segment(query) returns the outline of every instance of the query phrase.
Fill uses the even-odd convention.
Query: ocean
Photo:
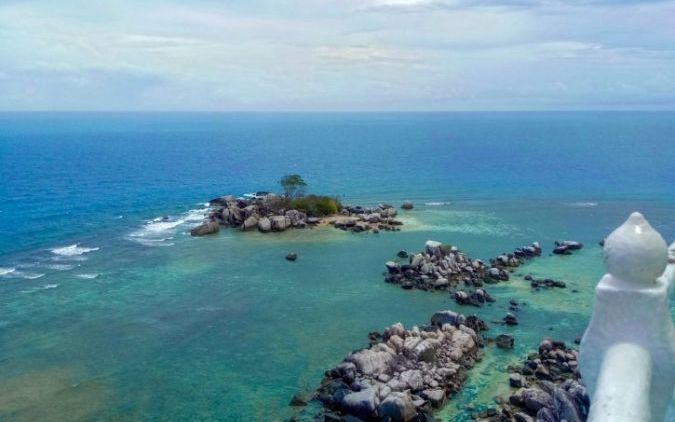
[[[509,394],[507,366],[525,358],[546,335],[570,342],[582,334],[591,312],[593,289],[604,272],[599,242],[635,210],[641,211],[670,244],[675,238],[675,112],[534,112],[518,113],[0,113],[0,420],[178,420],[283,421],[294,414],[288,403],[294,393],[316,388],[324,373],[351,351],[368,345],[367,334],[400,321],[409,326],[427,323],[432,313],[445,308],[478,314],[488,322],[505,316],[510,298],[524,302],[516,328],[493,324],[488,334],[512,333],[517,347],[508,351],[487,347],[464,388],[439,415],[444,421],[470,420],[468,406],[479,409],[494,405],[495,396]],[[405,224],[400,232],[352,234],[328,228],[264,234],[224,230],[214,237],[192,238],[186,232],[204,217],[206,201],[217,196],[261,190],[279,191],[278,180],[289,172],[302,174],[310,192],[339,196],[344,203],[365,204],[414,202],[415,210],[399,213]],[[383,282],[384,264],[400,250],[418,251],[431,239],[455,245],[472,257],[487,258],[539,240],[545,255],[519,268],[511,281],[487,287],[498,302],[480,309],[460,307],[446,294],[404,290]],[[524,274],[562,279],[568,288],[532,292]],[[554,240],[581,240],[587,247],[571,256],[550,256]],[[283,258],[289,252],[298,252],[299,260],[290,264]]]

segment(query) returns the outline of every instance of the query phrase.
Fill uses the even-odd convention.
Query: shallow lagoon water
[[[603,272],[599,240],[622,222],[631,210],[640,209],[670,242],[675,238],[673,191],[654,173],[625,189],[602,193],[599,186],[579,181],[578,193],[555,189],[548,181],[571,173],[535,164],[536,174],[520,175],[501,181],[486,173],[498,160],[455,162],[453,158],[498,145],[491,137],[479,149],[477,134],[491,134],[495,127],[541,139],[549,128],[532,116],[496,117],[486,128],[474,127],[491,116],[442,120],[434,115],[426,119],[351,118],[270,120],[248,117],[233,128],[199,116],[162,129],[147,116],[123,131],[112,117],[88,124],[59,117],[51,128],[23,127],[13,119],[13,129],[2,128],[2,142],[3,188],[0,268],[15,269],[0,276],[0,420],[285,420],[292,412],[286,403],[295,392],[316,387],[325,370],[338,363],[348,351],[367,345],[367,333],[400,321],[407,325],[426,323],[434,311],[447,308],[478,314],[489,321],[503,317],[510,297],[525,302],[516,328],[493,325],[489,333],[514,332],[517,346],[512,352],[488,347],[466,386],[440,415],[447,420],[467,420],[466,406],[492,405],[494,396],[508,393],[506,367],[531,352],[547,334],[570,342],[582,333],[591,310],[593,288]],[[290,167],[309,176],[311,183],[328,192],[354,192],[346,200],[363,203],[415,201],[416,210],[402,215],[406,225],[398,233],[350,234],[326,228],[267,235],[226,230],[215,237],[192,239],[186,233],[202,206],[199,202],[219,194],[264,188]],[[578,239],[588,246],[571,257],[543,256],[518,269],[511,281],[487,288],[498,302],[482,309],[457,307],[448,295],[408,291],[383,283],[383,264],[401,250],[418,251],[429,238],[453,244],[472,256],[487,258],[537,240],[550,252],[554,239]],[[279,156],[274,160],[245,154],[235,139],[231,141],[245,164],[223,170],[218,162],[233,163],[224,146],[202,154],[204,144],[186,145],[195,139],[208,139],[207,146],[235,133],[264,137],[274,126],[279,138],[262,142]],[[310,143],[323,132],[327,138],[368,144],[369,157],[344,157]],[[575,118],[549,116],[556,137],[579,135],[574,125],[589,124],[596,133],[608,132],[606,115],[591,126],[588,115]],[[45,150],[24,158],[25,169],[19,170],[15,151],[42,143],[72,160],[47,168],[39,166]],[[434,155],[411,161],[408,153],[424,151],[411,139],[441,139],[458,126],[459,146],[434,145]],[[675,133],[674,126],[650,116],[622,124],[628,133]],[[533,293],[521,276],[531,274],[563,279],[569,288]],[[649,165],[639,161],[596,177],[620,182]],[[568,177],[589,176],[599,157],[589,157]],[[536,150],[518,151],[534,160],[557,155],[538,144]],[[652,150],[648,143],[640,153],[673,159],[673,149]],[[112,155],[91,168],[91,153],[102,150]],[[164,142],[152,160],[134,155]],[[310,145],[301,154],[293,151],[295,135]],[[158,226],[155,218],[164,215],[181,224]],[[242,172],[259,164],[265,171],[251,173],[248,186]],[[293,264],[282,258],[292,250],[300,256]],[[183,180],[185,168],[196,169],[206,167]],[[289,150],[291,166],[278,164]],[[390,158],[391,139],[398,140],[396,151]],[[572,143],[569,154],[584,148]],[[7,179],[8,167],[19,172]],[[321,165],[332,170],[324,178]],[[668,145],[657,136],[656,145]],[[177,171],[164,171],[170,163]]]

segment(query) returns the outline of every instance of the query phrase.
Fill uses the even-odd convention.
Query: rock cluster
[[[495,302],[495,300],[485,289],[481,288],[477,288],[472,292],[467,292],[463,290],[459,290],[455,292],[453,296],[455,301],[461,305],[470,305],[478,307],[482,307],[486,303],[491,302]]]
[[[426,242],[424,251],[416,254],[409,255],[408,264],[400,264],[394,261],[390,261],[386,263],[387,272],[385,278],[386,282],[397,284],[405,289],[436,290],[448,290],[456,286],[461,282],[468,286],[481,287],[486,283],[494,283],[509,280],[509,271],[518,266],[526,259],[541,255],[541,249],[538,243],[516,249],[512,254],[503,254],[490,260],[490,267],[479,259],[472,259],[460,251],[454,246],[444,244],[436,241],[430,240]]]
[[[555,241],[555,247],[553,251],[554,254],[563,255],[571,255],[573,250],[578,250],[583,248],[583,244],[576,241],[572,241],[567,240],[563,241]]]
[[[523,366],[512,369],[509,379],[510,386],[516,390],[510,396],[507,403],[503,403],[498,411],[494,410],[473,416],[479,421],[502,422],[581,422],[586,420],[590,403],[586,390],[580,378],[577,366],[577,351],[566,347],[565,342],[546,339],[540,343],[538,353],[533,354],[525,361]]]
[[[525,280],[530,281],[530,284],[533,289],[538,290],[542,288],[548,289],[549,288],[566,288],[566,283],[562,281],[558,280],[548,279],[550,278],[543,279],[539,279],[535,278],[530,275],[526,275],[524,278]]]
[[[419,328],[415,326],[408,330],[399,322],[385,329],[381,336],[377,333],[370,333],[371,345],[348,355],[342,363],[326,373],[324,380],[311,399],[321,404],[319,413],[312,416],[317,421],[350,421],[354,420],[403,422],[414,421],[432,421],[432,411],[438,408],[459,389],[466,377],[466,370],[475,364],[481,339],[478,333],[467,324],[477,327],[484,326],[482,321],[449,311],[440,311],[433,315],[429,326]],[[293,403],[302,402],[294,398]]]
[[[344,206],[339,215],[323,217],[311,217],[298,209],[286,209],[284,199],[274,194],[268,194],[264,196],[250,199],[236,198],[230,195],[217,198],[210,201],[211,210],[208,216],[202,224],[194,228],[190,232],[192,236],[202,236],[217,233],[221,227],[231,227],[246,231],[257,230],[264,233],[284,231],[290,229],[300,229],[326,223],[340,229],[356,232],[374,230],[398,231],[403,223],[395,219],[397,212],[393,206],[382,204],[374,208],[366,208],[358,206]]]
[[[493,270],[494,275],[493,279],[497,279],[504,281],[508,280],[508,272],[506,270],[518,267],[525,261],[534,257],[541,256],[542,250],[540,245],[538,242],[534,242],[530,245],[517,248],[511,253],[504,253],[490,260],[491,267],[496,268],[500,270],[499,276],[497,276],[497,272]]]
[[[404,223],[395,219],[397,212],[393,206],[386,204],[381,204],[373,208],[366,208],[359,206],[344,206],[340,213],[340,217],[332,218],[327,222],[339,229],[347,231],[358,232],[368,231],[379,232],[380,230],[391,231],[400,231],[399,227]]]

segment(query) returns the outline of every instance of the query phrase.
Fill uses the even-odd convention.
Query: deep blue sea
[[[318,386],[324,371],[339,362],[348,351],[368,345],[367,333],[400,321],[407,325],[424,324],[436,309],[459,309],[445,294],[404,291],[382,281],[383,264],[401,249],[419,250],[429,238],[453,244],[472,256],[488,258],[538,239],[549,253],[554,239],[576,239],[588,245],[573,257],[545,256],[522,267],[511,281],[489,288],[499,301],[477,312],[487,321],[503,317],[511,297],[525,302],[517,328],[494,326],[489,335],[512,332],[518,342],[513,352],[487,348],[463,391],[438,415],[446,420],[468,420],[467,405],[484,408],[509,391],[507,366],[529,354],[546,335],[569,341],[582,334],[591,312],[593,288],[604,271],[598,242],[635,210],[641,211],[670,244],[675,238],[675,112],[542,112],[538,113],[358,113],[353,114],[293,113],[0,113],[0,420],[166,420],[281,421],[293,414],[287,402],[294,393]],[[404,215],[402,232],[354,235],[326,228],[266,235],[226,230],[212,238],[192,238],[185,232],[204,217],[204,202],[216,196],[260,190],[278,190],[278,180],[286,173],[301,173],[311,192],[341,196],[343,202],[367,205],[413,201],[416,209]],[[522,277],[528,273],[565,280],[569,289],[533,293]],[[298,252],[300,259],[292,264],[282,259],[290,251]]]

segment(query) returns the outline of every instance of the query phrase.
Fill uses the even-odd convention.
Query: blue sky
[[[326,0],[322,1],[110,0],[1,0],[0,5],[0,110],[314,110],[524,110],[571,109],[675,109],[675,1],[435,0]]]

